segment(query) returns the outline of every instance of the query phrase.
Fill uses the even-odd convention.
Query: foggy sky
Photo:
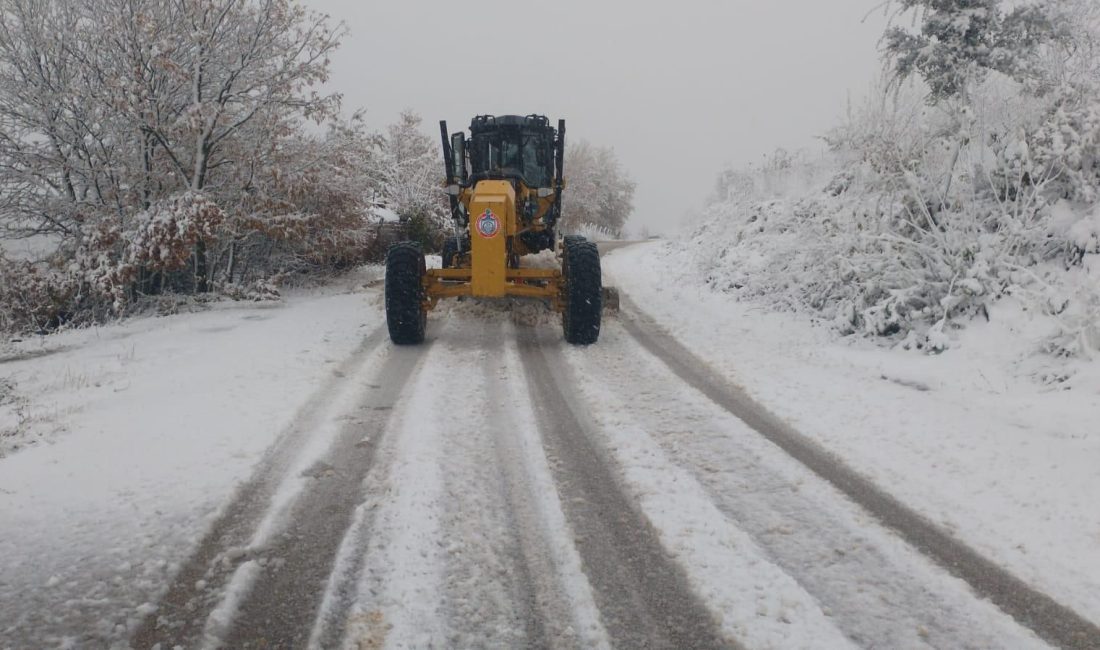
[[[565,0],[532,3],[519,0],[472,0],[449,2],[414,0],[304,0],[306,5],[345,22],[351,32],[334,58],[330,89],[343,93],[346,112],[363,107],[370,127],[381,128],[395,120],[402,109],[411,108],[424,117],[425,131],[437,137],[437,120],[447,119],[452,130],[466,127],[474,114],[538,113],[567,120],[568,138],[613,147],[638,185],[632,226],[645,225],[655,232],[671,231],[689,209],[700,207],[724,164],[757,162],[780,146],[791,150],[821,148],[815,139],[843,116],[848,99],[862,97],[881,68],[876,45],[885,21],[880,10],[861,23],[879,0],[700,0],[628,2]]]

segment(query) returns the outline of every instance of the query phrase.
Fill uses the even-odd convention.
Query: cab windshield
[[[552,140],[547,134],[519,128],[499,128],[491,131],[474,135],[470,147],[470,160],[474,178],[519,177],[529,187],[546,187],[552,183]]]

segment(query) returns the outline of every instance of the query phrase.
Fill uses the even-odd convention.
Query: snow
[[[137,622],[153,611],[164,589],[224,504],[280,436],[291,430],[306,432],[248,544],[237,550],[242,561],[207,624],[205,644],[216,647],[264,566],[257,552],[278,535],[309,482],[304,479],[393,359],[407,359],[411,373],[393,406],[348,532],[340,547],[312,639],[390,647],[523,646],[526,620],[538,619],[550,646],[610,647],[567,514],[542,440],[518,342],[524,328],[557,329],[556,317],[527,313],[492,303],[450,302],[433,312],[428,348],[397,350],[384,341],[381,290],[357,284],[270,303],[216,303],[199,313],[140,319],[18,343],[0,363],[0,430],[10,430],[0,470],[0,638],[20,646],[123,647]],[[1054,359],[1031,352],[1050,324],[1007,299],[995,304],[988,321],[940,332],[951,341],[939,355],[887,348],[717,293],[676,244],[650,241],[605,256],[605,282],[622,290],[626,310],[640,309],[765,406],[934,522],[1087,618],[1100,617],[1100,515],[1091,499],[1099,490],[1100,361]],[[674,376],[611,316],[596,347],[554,349],[584,409],[576,413],[665,549],[727,635],[752,648],[1043,646],[1035,637],[919,553],[757,433]],[[326,612],[351,616],[336,632],[324,629]]]
[[[592,415],[622,469],[626,485],[650,522],[655,526],[667,551],[686,568],[688,576],[721,626],[724,636],[754,648],[856,648],[829,620],[815,600],[790,576],[772,562],[747,534],[722,515],[701,485],[685,470],[673,464],[646,431],[646,425],[631,418],[630,409],[615,392],[602,387],[597,381],[577,382],[590,405],[598,405]],[[587,350],[569,350],[574,363],[583,362]]]
[[[536,593],[540,608],[550,610],[547,624],[552,646],[610,647],[602,625],[538,437],[530,395],[508,377],[523,376],[515,342],[505,344],[501,358],[484,349],[503,336],[514,340],[514,332],[502,332],[502,310],[460,305],[437,313],[444,325],[395,414],[376,465],[383,469],[366,477],[363,503],[348,539],[366,538],[360,551],[366,558],[344,640],[345,647],[518,647],[531,644],[520,621],[526,616],[514,594],[528,589]],[[340,551],[344,565],[354,544]],[[522,573],[516,571],[516,563],[527,563]],[[540,588],[548,583],[554,587],[545,593]]]
[[[625,296],[689,348],[764,405],[912,507],[1013,572],[1094,621],[1100,617],[1100,513],[1092,497],[1100,491],[1100,441],[1095,424],[1100,418],[1100,362],[1055,360],[1034,353],[1034,345],[1049,324],[1008,300],[991,309],[990,322],[971,322],[966,329],[952,333],[952,347],[938,356],[881,347],[862,339],[840,339],[833,331],[791,314],[772,313],[710,289],[680,245],[652,242],[616,251],[605,259],[606,282],[619,287]]]
[[[367,508],[376,508],[374,534],[370,536],[366,564],[348,638],[349,647],[423,648],[444,646],[447,636],[441,604],[445,548],[438,533],[442,516],[442,463],[440,437],[447,426],[443,413],[432,404],[433,397],[447,388],[447,368],[433,361],[434,354],[429,354],[424,369],[411,388],[412,398],[401,409],[403,417],[396,427],[396,436],[390,437],[384,455],[391,456],[387,480],[381,490],[373,492],[373,503]]]
[[[515,410],[515,430],[528,432],[528,436],[520,437],[522,469],[529,482],[529,488],[545,532],[545,543],[549,550],[552,563],[557,569],[563,593],[571,607],[572,631],[577,634],[579,645],[588,648],[609,648],[610,643],[600,620],[591,587],[582,569],[580,556],[573,542],[574,536],[566,520],[551,473],[547,458],[539,441],[532,438],[537,432],[537,425],[529,395],[520,389],[515,382],[507,382],[509,401],[514,404],[526,404],[526,408]],[[522,376],[522,366],[514,339],[506,348],[505,366],[508,378]]]
[[[284,429],[292,428],[306,432],[305,439],[297,452],[286,476],[267,504],[264,514],[246,547],[231,550],[228,554],[230,560],[252,556],[263,556],[267,548],[277,540],[277,536],[286,531],[290,508],[315,479],[317,467],[324,467],[324,457],[345,424],[348,413],[353,412],[371,390],[370,379],[387,350],[383,346],[372,350],[348,369],[331,371],[341,380],[325,395],[318,411]],[[268,558],[263,557],[258,561],[251,558],[238,566],[225,589],[223,600],[211,614],[203,633],[204,647],[221,647],[241,604],[254,587]]]
[[[383,206],[375,206],[371,208],[371,214],[381,221],[388,223],[396,223],[400,221],[399,215],[391,209]]]
[[[26,440],[42,440],[0,460],[0,610],[6,614],[0,625],[0,638],[31,638],[43,646],[58,642],[62,630],[82,630],[84,644],[119,645],[199,538],[238,484],[339,359],[344,358],[381,319],[376,294],[331,293],[290,298],[283,304],[220,304],[208,312],[136,320],[107,327],[73,331],[19,345],[14,359],[0,365],[0,377],[29,402]]]
[[[634,434],[626,444],[608,441],[621,458],[623,451],[659,445],[661,462],[676,465],[679,485],[689,480],[700,485],[718,513],[711,512],[704,525],[713,528],[716,515],[726,520],[720,527],[732,527],[757,555],[752,567],[774,565],[794,579],[835,626],[859,647],[905,648],[916,647],[1048,647],[990,603],[975,600],[969,586],[951,576],[890,531],[875,525],[867,513],[834,488],[730,413],[682,381],[665,363],[640,346],[614,318],[605,322],[599,345],[569,355],[591,410],[614,431],[614,421],[631,421]],[[776,605],[771,594],[743,589],[758,601],[757,617],[742,617],[738,625],[751,629],[794,610],[792,603],[806,602],[787,596]],[[662,481],[669,471],[636,472],[637,485],[647,494],[668,490]],[[719,553],[705,553],[706,545],[690,545],[690,552],[699,555],[697,560],[721,567],[728,561]],[[789,647],[801,628],[804,617],[785,615],[790,622],[782,647]],[[686,544],[697,531],[689,530],[680,536],[668,535],[673,549]],[[675,503],[675,508],[696,507],[698,496]],[[636,465],[638,456],[628,456],[619,463]],[[749,573],[768,580],[768,570]],[[669,518],[659,511],[654,522]],[[707,589],[705,572],[699,590]],[[734,583],[745,588],[745,577]]]

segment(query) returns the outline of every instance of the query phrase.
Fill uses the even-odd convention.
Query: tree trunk
[[[231,239],[229,246],[227,268],[226,272],[228,284],[232,284],[234,280],[236,261],[236,241]]]
[[[205,240],[200,238],[196,242],[194,248],[195,267],[194,280],[194,289],[195,293],[205,293],[209,291],[206,245]]]

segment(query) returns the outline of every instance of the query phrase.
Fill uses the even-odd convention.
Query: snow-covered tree
[[[1046,5],[1033,4],[1016,6],[1006,13],[1001,8],[1002,0],[897,0],[903,11],[917,10],[921,29],[917,34],[896,26],[888,30],[884,38],[885,54],[893,61],[897,75],[904,79],[918,72],[930,88],[932,101],[938,101],[966,94],[971,85],[980,82],[989,71],[996,71],[1020,81],[1036,68],[1040,45],[1053,37],[1053,25]]]
[[[51,264],[94,289],[105,281],[128,284],[120,293],[177,289],[206,290],[212,282],[235,283],[240,270],[239,243],[276,232],[301,233],[301,229],[281,229],[276,225],[306,214],[316,221],[335,214],[333,210],[313,211],[324,191],[347,192],[336,180],[348,175],[330,174],[339,148],[369,150],[373,143],[333,135],[315,142],[303,133],[303,120],[331,121],[339,107],[339,96],[319,94],[314,88],[328,76],[329,58],[344,30],[324,16],[307,10],[294,0],[57,0],[0,0],[0,237],[49,236],[58,244]],[[184,226],[164,255],[143,253],[138,236],[149,224],[189,218],[182,206],[202,201],[217,209],[217,228]],[[293,177],[312,165],[326,168],[315,193],[292,192],[280,179]],[[180,268],[178,242],[191,240],[192,248],[185,269]],[[366,186],[367,166],[357,168],[356,184]],[[289,156],[287,151],[303,146],[315,155]],[[295,198],[307,199],[311,206],[294,205]],[[265,262],[266,273],[278,266]]]
[[[0,194],[3,198],[2,224],[8,234],[23,235],[49,234],[71,236],[78,231],[82,217],[81,205],[86,209],[99,198],[91,195],[99,178],[88,166],[101,171],[103,131],[86,105],[74,96],[79,79],[79,68],[69,55],[62,35],[74,33],[78,28],[78,16],[71,6],[27,0],[1,0],[0,5]]]
[[[281,140],[271,159],[248,176],[248,188],[237,203],[227,222],[222,247],[217,256],[220,279],[231,285],[254,282],[272,270],[283,273],[315,269],[339,269],[363,261],[370,252],[376,235],[370,212],[370,201],[375,180],[370,173],[377,157],[378,136],[365,130],[358,115],[349,121],[332,123],[324,135],[297,134]]]
[[[587,225],[603,229],[618,236],[633,210],[633,199],[635,183],[621,165],[613,149],[609,147],[598,147],[582,140],[568,146],[564,166],[566,189],[563,199],[562,228],[564,232],[577,231]]]
[[[1092,0],[1058,0],[1052,5],[1051,18],[1056,36],[1043,51],[1040,63],[1040,73],[1047,88],[1071,87],[1096,89],[1100,88],[1100,4]]]
[[[380,149],[373,175],[377,184],[379,203],[391,210],[408,226],[412,238],[434,246],[445,232],[449,232],[450,212],[442,190],[443,178],[442,154],[435,140],[422,130],[422,117],[410,110],[404,110],[397,122],[389,126],[380,141]]]

